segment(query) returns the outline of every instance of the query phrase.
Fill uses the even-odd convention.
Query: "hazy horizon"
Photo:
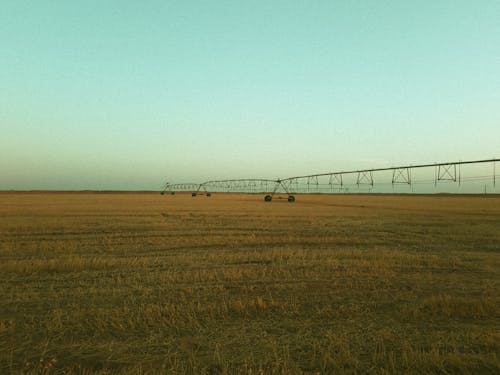
[[[360,2],[343,1],[255,1],[245,2],[151,1],[144,3],[133,1],[38,1],[6,1],[0,5],[0,34],[2,66],[0,73],[0,190],[160,190],[165,181],[201,181],[230,178],[273,178],[355,169],[500,157],[500,1],[489,1]]]

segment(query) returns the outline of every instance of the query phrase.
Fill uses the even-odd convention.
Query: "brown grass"
[[[214,194],[211,198],[186,195],[120,194],[9,193],[0,196],[0,373],[198,373],[285,374],[316,373],[496,373],[500,372],[500,197],[299,195],[293,204],[278,199],[266,204],[260,195]]]

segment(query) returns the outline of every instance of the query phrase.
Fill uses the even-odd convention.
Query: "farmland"
[[[189,195],[65,193],[0,193],[0,373],[208,373],[284,373],[500,373],[500,196],[303,195],[298,195],[295,203],[277,199],[265,204],[261,195],[217,194],[193,198]]]

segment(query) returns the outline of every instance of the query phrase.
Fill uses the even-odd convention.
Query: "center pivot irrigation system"
[[[378,172],[384,172],[392,174],[391,186],[406,185],[411,186],[415,184],[432,183],[436,188],[439,182],[452,182],[460,184],[467,181],[491,181],[494,189],[496,185],[496,164],[500,159],[494,158],[490,159],[404,166],[345,171],[298,176],[281,179],[240,179],[212,180],[200,183],[166,183],[161,194],[181,192],[191,192],[193,197],[202,194],[208,196],[215,192],[265,193],[264,201],[270,202],[276,193],[286,193],[288,202],[294,202],[296,193],[330,193],[347,191],[347,185],[354,185],[358,187],[364,186],[370,188],[374,186],[375,182],[374,175]],[[482,164],[486,166],[490,164],[491,172],[486,175],[467,177],[462,176],[461,169],[462,165],[474,165]],[[434,178],[430,180],[420,180],[411,178],[415,169],[434,168]],[[350,183],[345,182],[350,179]]]

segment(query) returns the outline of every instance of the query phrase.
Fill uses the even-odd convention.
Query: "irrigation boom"
[[[255,178],[239,179],[211,180],[200,183],[166,183],[161,194],[185,191],[191,192],[194,198],[201,193],[210,196],[212,192],[235,192],[258,193],[266,193],[264,200],[269,203],[278,191],[282,191],[288,195],[288,202],[295,202],[295,194],[301,192],[320,192],[320,186],[329,186],[331,193],[335,189],[339,191],[343,190],[345,186],[345,176],[352,175],[356,177],[355,184],[358,188],[362,185],[373,187],[375,183],[374,176],[376,172],[392,171],[391,185],[402,184],[412,185],[419,182],[411,180],[413,169],[434,168],[434,177],[432,181],[436,187],[439,182],[456,182],[460,184],[468,178],[462,178],[460,166],[470,164],[492,164],[492,174],[487,178],[491,180],[494,188],[496,184],[496,164],[500,159],[496,158],[489,159],[437,163],[366,169],[341,171],[297,176],[280,179],[267,179]]]

